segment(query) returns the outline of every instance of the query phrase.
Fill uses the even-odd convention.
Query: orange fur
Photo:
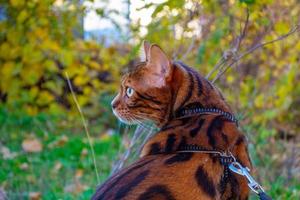
[[[111,177],[101,186],[97,190],[93,198],[99,200],[128,199],[154,199],[175,200],[195,199],[199,200],[212,199],[247,199],[249,191],[246,180],[241,176],[230,173],[222,188],[225,167],[220,163],[218,155],[202,153],[177,153],[178,149],[183,143],[187,145],[195,145],[209,150],[230,151],[242,165],[252,168],[247,149],[247,144],[244,136],[238,129],[236,124],[219,114],[198,115],[186,118],[176,118],[176,113],[181,109],[196,104],[204,108],[217,108],[231,114],[231,110],[217,88],[191,68],[181,63],[170,61],[157,45],[150,45],[145,43],[146,61],[123,77],[120,91],[112,103],[113,110],[119,119],[127,123],[140,123],[148,120],[153,121],[161,130],[146,143],[142,151],[140,159],[130,166],[118,172]]]

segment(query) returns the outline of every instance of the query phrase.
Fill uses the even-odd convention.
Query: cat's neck
[[[174,153],[185,148],[183,147],[195,146],[195,145],[201,149],[210,150],[217,150],[223,152],[227,151],[232,149],[236,143],[238,139],[242,140],[244,139],[242,135],[238,130],[236,124],[228,120],[221,115],[201,115],[192,117],[172,120],[158,131],[152,138],[150,138],[144,146],[142,151],[141,156],[157,154],[164,153]]]
[[[175,116],[178,111],[183,108],[190,105],[197,105],[203,108],[216,108],[225,112],[232,113],[231,109],[217,88],[213,86],[210,82],[203,77],[201,77],[199,73],[193,69],[187,66],[180,62],[174,62],[174,67],[172,83],[173,97],[172,106],[171,110],[172,110],[171,116]]]

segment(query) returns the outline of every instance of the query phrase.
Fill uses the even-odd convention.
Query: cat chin
[[[125,124],[130,125],[135,125],[139,123],[133,121],[129,121],[125,119],[121,119],[123,118],[117,116],[118,120]]]
[[[130,121],[123,118],[113,109],[114,116],[115,115],[118,119],[118,120],[125,124],[130,125],[134,125],[139,124],[133,120]]]

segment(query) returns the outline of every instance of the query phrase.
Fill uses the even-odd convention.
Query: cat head
[[[170,110],[171,92],[170,84],[172,80],[172,64],[166,55],[158,45],[151,45],[147,42],[144,42],[143,47],[144,61],[139,64],[135,69],[123,76],[121,82],[121,86],[118,94],[111,103],[113,111],[120,121],[129,124],[138,124],[147,121],[151,121],[157,124],[162,124],[168,119]]]
[[[152,121],[158,126],[163,125],[176,116],[178,112],[184,108],[198,107],[207,108],[215,108],[220,109],[226,112],[231,112],[231,111],[218,89],[196,71],[180,62],[171,62],[159,46],[155,45],[151,45],[145,41],[143,45],[144,56],[145,60],[128,73],[123,76],[119,93],[112,102],[113,113],[123,122],[130,124],[135,124],[142,123],[146,121]]]

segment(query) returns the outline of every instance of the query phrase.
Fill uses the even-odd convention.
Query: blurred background
[[[240,120],[241,129],[247,136],[250,142],[249,149],[255,168],[254,175],[274,199],[298,199],[300,195],[300,37],[299,29],[300,15],[300,0],[224,0],[216,1],[194,0],[25,0],[0,0],[0,198],[19,199],[89,199],[98,184],[107,178],[115,164],[130,145],[130,139],[135,128],[120,124],[111,112],[110,102],[118,90],[120,77],[127,67],[133,65],[138,58],[140,46],[143,39],[159,44],[171,58],[182,61],[198,70],[204,76],[210,74],[208,80],[215,80],[215,85],[219,87]],[[86,121],[95,154],[94,158],[90,147],[88,138],[67,82],[66,72]],[[94,160],[95,157],[99,178],[95,175]],[[224,67],[210,73],[217,66]],[[221,75],[224,68],[228,69]],[[257,198],[253,194],[251,199]]]

